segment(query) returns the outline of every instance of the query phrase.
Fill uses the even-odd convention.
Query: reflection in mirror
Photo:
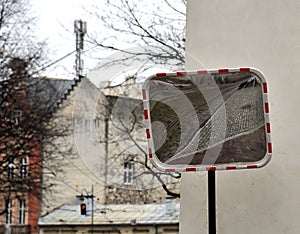
[[[261,79],[253,73],[249,72],[227,72],[229,73],[206,74],[200,74],[179,76],[154,77],[150,80],[148,89],[149,97],[149,103],[152,135],[155,154],[159,161],[169,165],[206,165],[232,163],[245,163],[256,162],[262,160],[266,154],[266,140],[262,85]]]

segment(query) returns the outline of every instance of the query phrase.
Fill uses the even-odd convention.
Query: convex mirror
[[[170,172],[196,171],[201,170],[224,170],[257,168],[266,165],[271,158],[272,148],[270,137],[269,111],[267,83],[263,75],[259,70],[252,68],[238,68],[236,69],[219,69],[169,73],[159,73],[150,77],[145,81],[143,89],[144,109],[144,115],[146,123],[146,133],[148,141],[148,154],[153,164],[160,170]]]

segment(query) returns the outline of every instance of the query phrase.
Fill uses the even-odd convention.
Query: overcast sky
[[[107,32],[99,27],[99,21],[93,20],[87,11],[95,11],[94,5],[101,9],[99,11],[105,11],[105,0],[31,0],[33,14],[37,17],[39,39],[42,40],[47,39],[48,47],[51,51],[48,55],[49,63],[57,60],[75,50],[74,20],[81,19],[87,22],[87,30],[90,34],[96,31],[100,34]],[[48,69],[42,74],[49,77],[74,79],[75,75],[75,71],[74,67],[75,63],[75,53]],[[87,55],[91,55],[95,56],[95,51],[91,48],[86,55],[82,57],[84,61],[84,74],[88,73],[91,69],[95,68],[99,61],[100,60],[92,59]],[[124,71],[124,67],[120,66],[115,70],[108,68],[100,71],[103,76],[115,78]],[[106,52],[101,52],[101,57],[114,56],[121,56]],[[155,0],[152,4],[159,3],[159,0]],[[85,49],[89,49],[87,44],[85,42]],[[98,85],[98,81],[93,82]],[[101,16],[101,12],[97,13]],[[161,71],[160,66],[158,71]],[[137,64],[136,67],[140,67]],[[94,79],[98,79],[98,76]]]
[[[73,26],[74,20],[79,19],[86,21],[88,30],[94,30],[95,24],[89,19],[89,15],[85,9],[90,10],[94,3],[99,5],[102,1],[92,0],[31,0],[34,15],[37,16],[38,30],[39,39],[47,39],[48,45],[52,52],[49,57],[50,60],[57,60],[75,49],[75,36]],[[74,68],[75,54],[74,54],[65,59],[56,66],[53,66],[52,69],[47,70],[47,76],[66,78],[74,78]],[[92,68],[96,65],[96,61],[85,58],[85,69],[87,70]]]

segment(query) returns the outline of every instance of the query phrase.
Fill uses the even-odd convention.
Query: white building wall
[[[299,215],[300,211],[300,162],[299,158],[300,148],[298,141],[300,126],[299,122],[300,112],[298,108],[300,97],[300,78],[300,1],[296,0],[283,1],[279,0],[266,1],[250,0],[230,0],[226,1],[214,0],[189,0],[187,16],[187,69],[237,67],[251,66],[260,69],[265,75],[268,81],[273,149],[273,157],[270,163],[264,168],[255,170],[220,172],[216,172],[217,184],[217,233],[228,234],[238,233],[289,234],[300,233]],[[207,177],[203,175],[183,175],[182,185],[181,216],[181,234],[196,234],[207,233]]]
[[[96,130],[104,132],[104,121],[100,119],[96,119],[96,104],[100,98],[104,98],[100,94],[98,89],[87,79],[83,79],[64,103],[62,107],[57,114],[55,121],[62,123],[66,122],[66,126],[70,126],[70,131],[67,136],[58,138],[56,148],[64,154],[59,156],[53,155],[53,160],[46,163],[48,165],[53,163],[55,167],[50,169],[50,174],[45,167],[43,174],[43,180],[46,186],[53,185],[47,190],[43,191],[42,215],[64,204],[76,204],[76,196],[81,195],[91,195],[93,186],[94,197],[103,204],[105,195],[104,166],[105,157],[104,144],[97,143],[98,137]],[[61,146],[72,149],[72,152],[69,152]],[[53,172],[56,176],[51,176]]]

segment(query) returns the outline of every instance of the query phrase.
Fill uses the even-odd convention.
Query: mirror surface
[[[249,72],[227,72],[229,73],[206,74],[201,74],[177,76],[152,77],[148,86],[151,129],[155,154],[158,160],[163,163],[169,165],[213,165],[231,163],[250,163],[257,162],[263,159],[266,154],[266,135],[264,111],[262,81],[256,74]]]

